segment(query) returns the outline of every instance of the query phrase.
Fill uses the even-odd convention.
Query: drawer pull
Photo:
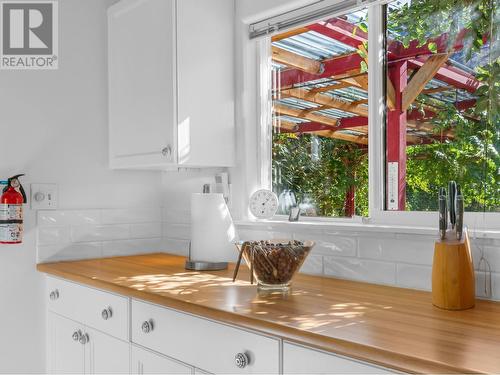
[[[145,321],[143,322],[141,328],[142,328],[142,332],[146,334],[150,332],[154,329],[153,321],[151,319],[147,321]]]
[[[89,341],[89,335],[86,333],[85,333],[81,335],[79,340],[80,344],[84,345],[88,343]]]
[[[111,307],[106,307],[108,308],[103,309],[101,314],[102,318],[102,319],[107,320],[111,318],[113,314],[112,315],[112,311]]]
[[[237,353],[235,357],[235,363],[238,368],[245,368],[249,363],[249,358],[247,354],[243,353]]]
[[[55,301],[53,300],[57,300],[59,297],[59,293],[58,289],[54,289],[56,290],[51,291],[49,295],[50,300]]]
[[[81,330],[80,330],[73,332],[72,338],[73,340],[78,342],[80,339],[82,335],[82,334]]]

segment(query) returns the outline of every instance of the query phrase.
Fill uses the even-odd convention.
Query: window
[[[288,214],[291,207],[299,205],[304,216],[335,217],[370,216],[374,222],[428,225],[431,217],[422,211],[436,211],[438,190],[452,180],[460,184],[465,198],[466,211],[485,212],[482,216],[470,216],[474,223],[483,222],[483,228],[492,227],[500,220],[500,150],[500,14],[498,2],[491,0],[394,0],[385,5],[374,3],[368,9],[358,9],[355,1],[345,5],[344,10],[330,11],[339,2],[324,0],[331,6],[320,11],[321,3],[292,16],[285,14],[250,26],[251,37],[257,37],[308,18],[318,21],[274,34],[264,42],[267,78],[263,81],[271,95],[270,102],[262,100],[263,108],[271,103],[272,121],[262,120],[271,129],[272,140],[264,150],[272,150],[271,158],[264,166],[265,182],[270,171],[270,184],[279,197],[281,214]],[[368,87],[368,74],[373,85]]]
[[[272,187],[279,197],[281,214],[288,214],[291,207],[299,205],[303,216],[339,216],[368,215],[368,110],[367,9],[339,16],[333,17],[282,33],[274,36],[271,41],[272,97],[273,110],[272,125]]]
[[[437,210],[438,188],[447,186],[448,181],[454,180],[461,185],[468,211],[500,211],[500,127],[499,108],[500,104],[499,61],[499,17],[498,2],[487,0],[469,1],[399,0],[388,4],[386,11],[387,64],[386,169],[386,208],[390,210]]]

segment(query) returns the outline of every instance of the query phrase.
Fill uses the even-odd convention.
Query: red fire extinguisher
[[[24,175],[20,174],[9,178],[0,198],[0,244],[16,244],[22,242],[23,230],[23,203],[27,202],[26,194],[18,178]]]

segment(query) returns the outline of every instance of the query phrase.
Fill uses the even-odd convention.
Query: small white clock
[[[255,192],[251,195],[249,204],[249,208],[251,212],[256,218],[263,219],[269,219],[275,215],[278,209],[278,199],[277,195],[273,192],[269,190],[265,189],[260,189]]]

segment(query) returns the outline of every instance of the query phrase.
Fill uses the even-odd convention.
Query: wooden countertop
[[[99,288],[280,337],[284,339],[378,364],[405,372],[420,373],[500,373],[500,303],[478,300],[475,309],[457,312],[440,310],[431,304],[431,293],[329,278],[298,275],[294,281],[291,293],[287,297],[280,294],[258,295],[255,286],[249,285],[247,267],[242,265],[237,283],[232,282],[233,264],[228,270],[212,272],[191,272],[184,269],[184,257],[162,254],[144,255],[41,264],[36,267],[42,272]]]

